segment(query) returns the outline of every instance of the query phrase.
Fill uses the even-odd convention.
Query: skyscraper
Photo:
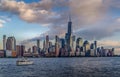
[[[22,46],[18,45],[16,47],[17,56],[21,57],[22,56],[21,53],[21,47]]]
[[[72,37],[72,26],[71,17],[69,16],[68,29],[68,30],[65,36],[66,45],[69,53],[70,50],[71,52],[71,48],[73,43],[71,42],[73,42]]]
[[[25,46],[23,45],[21,45],[21,56],[23,56],[25,52]]]
[[[96,57],[97,53],[97,41],[94,41],[95,49],[94,54]]]
[[[46,39],[46,48],[48,51],[49,45],[49,36],[47,34]]]
[[[17,56],[22,57],[25,52],[25,46],[23,45],[17,45],[16,48]]]
[[[6,50],[8,50],[15,51],[16,49],[16,41],[15,37],[11,36],[13,37],[8,37],[7,39],[6,46]]]
[[[38,38],[37,43],[37,47],[39,50],[40,46],[40,40]]]
[[[70,15],[69,17],[68,28],[67,32],[65,36],[66,47],[67,49],[68,55],[70,55],[70,52],[73,51],[73,42],[72,29],[72,23]]]
[[[40,40],[38,38],[37,43],[37,50],[39,54],[40,52]]]
[[[49,42],[49,47],[52,47],[52,42]]]
[[[38,53],[37,46],[33,46],[32,49],[33,54],[34,53]]]
[[[43,51],[45,51],[46,46],[45,41],[44,39],[43,44]]]
[[[60,39],[60,46],[61,44],[60,48],[64,48],[65,46],[65,39],[61,38],[63,39]]]
[[[6,50],[6,35],[3,35],[3,50]]]
[[[71,35],[72,33],[72,23],[70,15],[69,17],[68,28],[68,35]]]
[[[55,37],[55,55],[56,57],[59,56],[59,46],[58,39],[59,39],[57,35]]]
[[[80,38],[77,38],[76,42],[76,46],[81,47],[83,46],[83,39],[79,37]]]
[[[89,56],[90,54],[89,50],[90,52],[90,44],[87,40],[85,41],[84,42],[85,52],[86,56]]]

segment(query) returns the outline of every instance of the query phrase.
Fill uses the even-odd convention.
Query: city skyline
[[[120,53],[119,50],[119,43],[120,39],[119,32],[120,17],[119,12],[119,5],[116,4],[120,2],[117,0],[115,1],[111,0],[107,1],[109,0],[104,1],[102,0],[90,0],[89,4],[87,0],[84,1],[80,0],[71,1],[73,0],[60,0],[62,1],[55,0],[55,2],[52,1],[54,0],[36,0],[32,1],[26,0],[20,1],[22,0],[1,0],[0,5],[0,47],[1,45],[0,49],[2,49],[2,38],[4,34],[8,36],[15,36],[17,40],[17,43],[20,43],[21,41],[25,42],[25,45],[28,42],[34,41],[36,39],[41,38],[39,39],[45,38],[46,34],[50,36],[50,38],[54,38],[56,34],[57,35],[60,37],[64,37],[64,35],[67,31],[67,23],[65,22],[68,22],[69,13],[71,13],[71,16],[73,24],[73,34],[77,35],[76,36],[84,38],[85,40],[89,40],[91,41],[96,40],[98,41],[98,45],[102,45],[106,47],[111,47],[115,48],[118,54]],[[78,6],[75,4],[79,3],[79,5]]]
[[[88,40],[84,40],[84,39],[80,37],[76,38],[76,37],[73,33],[72,28],[73,30],[72,25],[72,23],[71,16],[69,16],[68,26],[67,28],[67,32],[65,34],[64,38],[60,38],[57,34],[55,37],[54,42],[51,41],[49,35],[46,35],[45,39],[42,40],[44,40],[43,45],[44,46],[39,45],[41,44],[40,38],[39,38],[33,41],[36,41],[36,44],[32,45],[32,47],[29,47],[26,51],[26,46],[24,45],[18,45],[16,44],[16,40],[14,36],[8,37],[7,39],[6,35],[3,35],[3,50],[0,50],[0,57],[15,57],[13,58],[18,57],[112,57],[116,56],[114,52],[115,49],[113,48],[105,48],[102,46],[98,46],[97,42],[95,39],[94,42],[90,43]]]

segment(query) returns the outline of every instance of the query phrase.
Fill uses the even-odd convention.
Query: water
[[[30,58],[30,60],[33,60],[35,64],[34,65],[24,66],[16,66],[16,60],[18,59],[14,59],[4,58],[0,59],[0,77],[119,77],[120,75],[120,57],[106,57],[94,58],[90,57],[92,58]]]

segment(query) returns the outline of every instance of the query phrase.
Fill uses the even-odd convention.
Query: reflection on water
[[[24,66],[16,66],[16,60],[18,59],[7,59],[9,58],[4,59],[0,59],[0,77],[119,77],[120,75],[120,58],[118,57],[108,57],[104,58],[100,57],[102,58],[32,58],[30,59],[34,61],[34,65]]]

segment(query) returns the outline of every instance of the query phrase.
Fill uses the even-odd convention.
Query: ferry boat
[[[22,60],[17,60],[16,63],[17,66],[21,66],[28,65],[32,65],[33,63],[34,62],[26,59],[20,59]]]

